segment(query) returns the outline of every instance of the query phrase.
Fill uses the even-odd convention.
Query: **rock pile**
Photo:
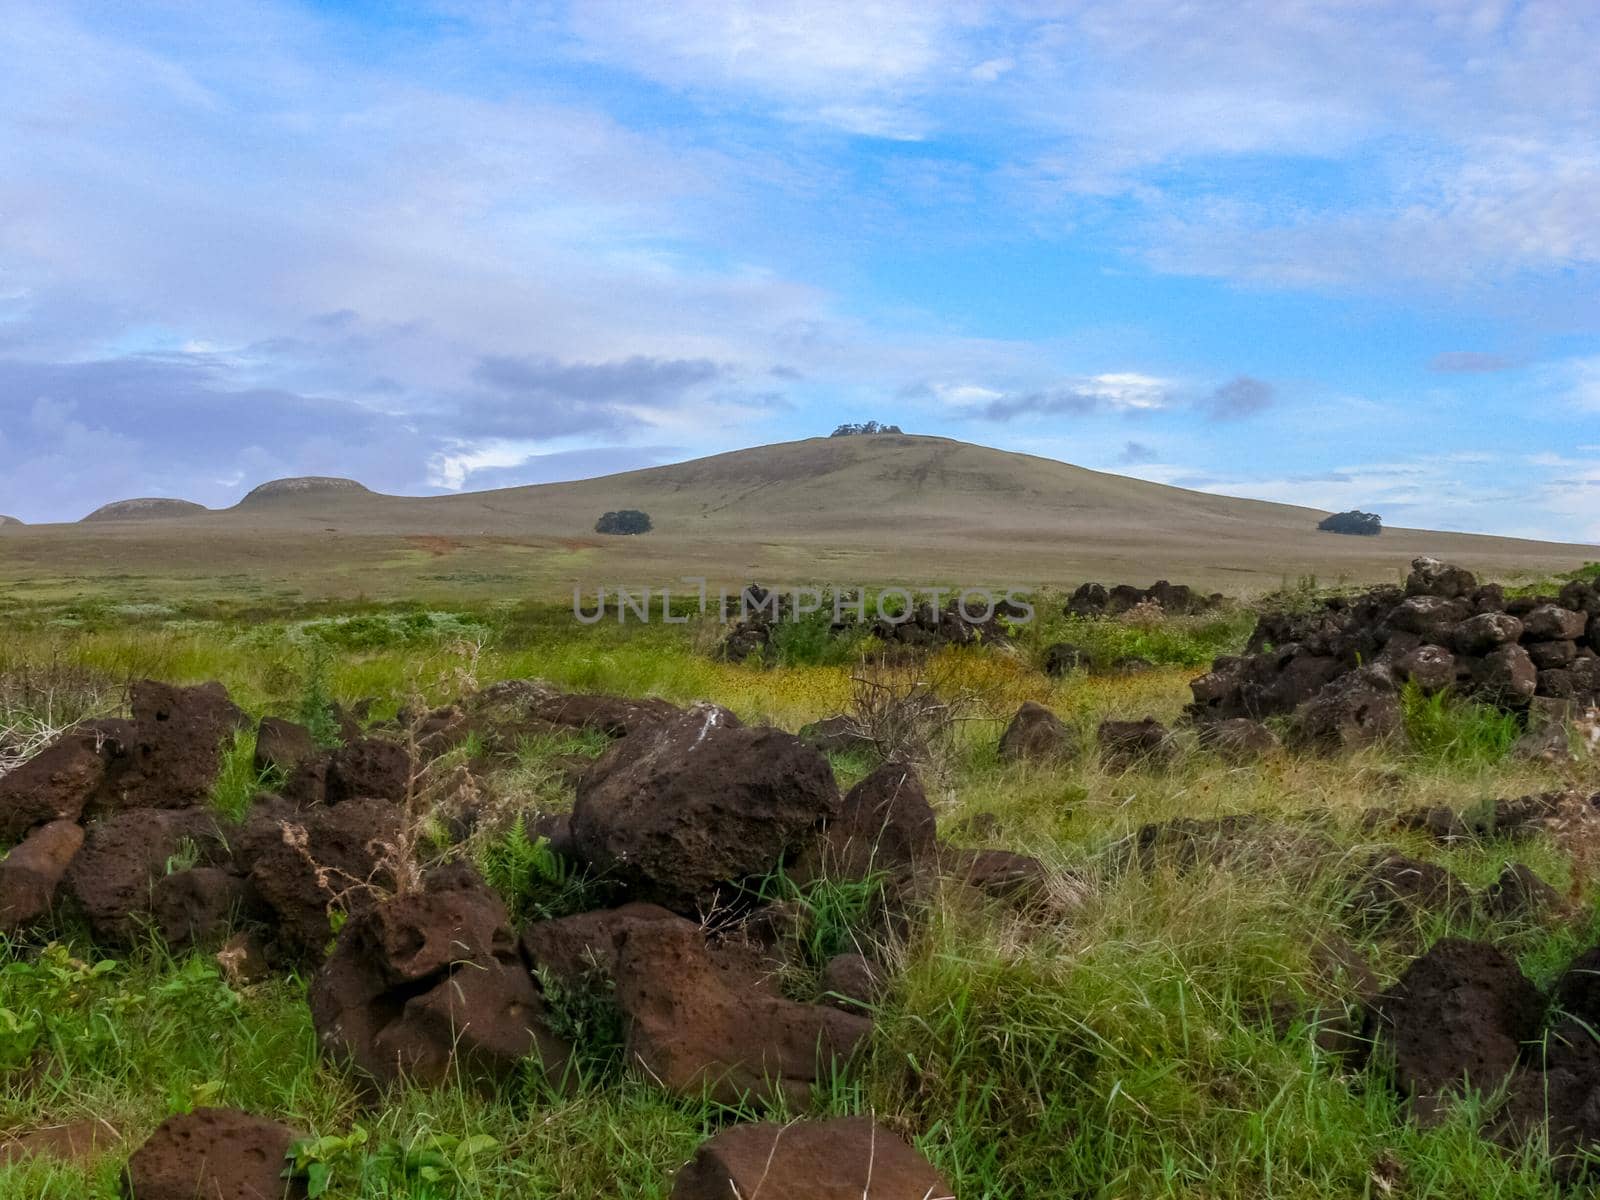
[[[1337,748],[1367,744],[1396,734],[1402,724],[1397,690],[1408,681],[1430,694],[1446,689],[1523,713],[1531,707],[1596,703],[1600,694],[1600,591],[1587,582],[1569,582],[1558,595],[1507,598],[1499,585],[1480,585],[1469,571],[1426,558],[1416,559],[1404,588],[1380,587],[1354,597],[1331,597],[1310,611],[1276,611],[1262,615],[1243,655],[1218,658],[1209,672],[1193,682],[1189,715],[1198,722],[1289,715],[1297,742],[1310,747]]]
[[[830,636],[840,637],[861,631],[869,634],[890,649],[926,650],[950,645],[1007,644],[1011,636],[1004,622],[1026,618],[1024,610],[1007,599],[990,606],[975,599],[964,609],[958,596],[941,607],[926,599],[914,603],[908,612],[886,617],[875,613],[870,602],[863,609],[854,595],[841,597],[837,606],[825,599],[825,611],[838,618],[829,623]],[[807,614],[796,611],[793,593],[772,592],[754,583],[743,590],[738,611],[741,615],[718,647],[718,657],[739,663],[754,656],[767,657],[775,647],[776,632],[784,624],[807,618]]]
[[[227,946],[218,961],[252,961],[259,972],[305,970],[311,1014],[322,1051],[378,1092],[401,1081],[430,1086],[451,1080],[489,1091],[536,1070],[559,1089],[587,1050],[568,1015],[574,1002],[614,1012],[625,1065],[672,1093],[735,1105],[801,1107],[868,1043],[889,967],[856,949],[827,959],[807,941],[806,910],[765,900],[751,884],[781,867],[800,885],[821,879],[873,881],[870,946],[904,933],[941,876],[1009,905],[1032,903],[1048,891],[1051,875],[1037,860],[1003,851],[961,851],[939,843],[933,812],[912,769],[887,763],[842,797],[823,754],[785,731],[745,726],[723,708],[563,694],[533,681],[499,684],[432,712],[407,715],[405,739],[393,729],[346,729],[352,740],[325,750],[294,723],[269,718],[257,726],[256,762],[281,773],[280,794],[260,794],[237,824],[216,815],[209,802],[226,746],[244,718],[220,686],[136,685],[130,719],[81,725],[0,780],[0,831],[14,847],[0,862],[0,910],[7,935],[46,932],[58,909],[78,912],[100,944],[123,947],[151,928],[177,948]],[[515,929],[503,899],[463,860],[423,871],[415,855],[412,802],[427,759],[471,736],[487,747],[512,745],[532,731],[597,728],[618,741],[580,774],[574,811],[554,844],[596,880],[596,909]],[[812,1175],[815,1195],[948,1196],[940,1176],[899,1138],[865,1120],[725,1130],[681,1174],[674,1195],[693,1197],[747,1184],[756,1154]],[[129,1161],[127,1186],[136,1197],[303,1195],[304,1184],[280,1178],[292,1130],[233,1110],[202,1110],[167,1121]],[[779,982],[807,978],[813,1003],[794,998]]]
[[[1191,615],[1210,611],[1225,603],[1221,593],[1201,594],[1187,585],[1160,580],[1145,589],[1122,583],[1111,587],[1095,582],[1084,583],[1073,592],[1064,609],[1065,616],[1104,617],[1122,615],[1143,604],[1157,604],[1167,615]]]

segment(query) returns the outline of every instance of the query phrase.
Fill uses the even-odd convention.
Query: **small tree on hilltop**
[[[651,532],[652,523],[648,514],[639,510],[627,509],[607,512],[596,522],[595,531],[602,534],[627,535],[640,534]]]

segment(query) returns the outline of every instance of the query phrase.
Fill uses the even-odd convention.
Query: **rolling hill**
[[[1194,492],[948,439],[906,435],[876,435],[775,444],[593,479],[427,498],[383,496],[344,479],[293,480],[263,485],[232,509],[145,517],[100,524],[6,527],[0,579],[45,592],[78,581],[116,576],[142,592],[168,585],[263,594],[433,596],[473,593],[561,596],[575,584],[666,584],[692,574],[731,584],[756,577],[768,583],[1071,585],[1088,578],[1145,584],[1160,576],[1236,593],[1260,590],[1313,573],[1326,582],[1390,580],[1418,553],[1448,558],[1496,576],[1551,572],[1600,557],[1598,548],[1401,528],[1370,539],[1317,532],[1318,510]],[[654,532],[640,537],[605,537],[592,531],[602,511],[641,508],[654,519]]]

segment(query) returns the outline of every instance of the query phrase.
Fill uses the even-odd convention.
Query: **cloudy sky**
[[[1381,513],[1392,523],[1600,542],[1600,7],[1587,0],[1245,3],[1111,2],[548,2],[139,3],[5,0],[0,43],[0,511],[32,521],[72,518],[117,497],[172,494],[222,506],[267,477],[348,474],[386,491],[431,492],[570,478],[817,433],[865,418],[1206,490]]]

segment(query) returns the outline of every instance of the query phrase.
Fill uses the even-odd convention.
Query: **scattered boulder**
[[[846,794],[837,816],[827,821],[819,838],[803,852],[790,873],[792,878],[803,882],[821,876],[839,879],[864,879],[877,872],[905,879],[923,866],[937,864],[937,821],[913,769],[900,763],[887,763],[875,770]]]
[[[180,809],[207,805],[221,767],[222,744],[234,731],[247,726],[245,715],[233,704],[220,682],[183,688],[144,679],[131,688],[132,727],[126,730],[119,752],[110,765],[107,803],[118,808]]]
[[[618,907],[528,923],[520,938],[523,955],[534,971],[558,982],[569,990],[603,994],[615,984],[621,943],[635,927],[660,922],[693,926],[686,919],[658,905],[644,902],[632,902]]]
[[[1572,961],[1553,987],[1552,1002],[1567,1015],[1578,1020],[1595,1029],[1600,1029],[1600,945],[1581,953]]]
[[[1019,709],[1003,733],[999,743],[999,756],[1002,761],[1046,763],[1067,761],[1081,756],[1082,746],[1077,732],[1063,723],[1046,706],[1028,700]]]
[[[885,982],[881,970],[863,955],[851,952],[835,956],[825,964],[819,981],[823,1002],[847,1012],[871,1013],[885,992]]]
[[[461,706],[470,722],[490,742],[514,747],[520,736],[566,730],[596,731],[619,739],[678,717],[684,710],[660,698],[633,698],[601,694],[565,693],[539,680],[506,680],[487,687],[462,701]],[[737,720],[727,713],[731,724]]]
[[[1283,747],[1277,734],[1263,723],[1246,718],[1233,718],[1220,721],[1204,723],[1197,729],[1200,745],[1223,757],[1236,762],[1248,761],[1273,754]]]
[[[1081,585],[1073,592],[1064,609],[1064,615],[1086,617],[1118,616],[1144,604],[1156,604],[1168,615],[1191,615],[1213,610],[1224,601],[1220,594],[1202,594],[1188,586],[1160,580],[1146,589],[1124,584],[1108,588],[1094,581]]]
[[[1449,1100],[1465,1086],[1487,1093],[1498,1087],[1516,1068],[1523,1044],[1538,1036],[1544,1008],[1543,998],[1509,958],[1491,944],[1448,938],[1436,944],[1408,967],[1394,986],[1377,998],[1368,1014],[1368,1033],[1393,1056],[1395,1087],[1411,1100],[1414,1114],[1424,1124],[1436,1123],[1444,1114]]]
[[[253,767],[258,777],[270,771],[288,778],[302,762],[315,756],[318,750],[309,728],[291,721],[272,717],[263,717],[258,725]]]
[[[0,778],[0,845],[9,845],[22,839],[34,827],[57,821],[76,821],[106,779],[106,757],[100,737],[93,733],[74,731],[66,734]]]
[[[1453,653],[1441,646],[1426,643],[1402,655],[1395,665],[1396,674],[1403,680],[1411,683],[1426,693],[1440,692],[1454,685],[1457,677],[1457,663]]]
[[[1566,907],[1560,895],[1531,868],[1521,863],[1514,863],[1507,866],[1495,882],[1486,891],[1483,898],[1483,906],[1486,912],[1500,919],[1539,922],[1562,913]]]
[[[1026,907],[1041,902],[1048,896],[1052,874],[1038,858],[1016,852],[996,849],[962,849],[946,847],[942,852],[944,870],[948,876],[988,897],[1016,907]]]
[[[954,1191],[926,1160],[892,1131],[866,1117],[849,1117],[820,1121],[732,1125],[702,1144],[674,1181],[670,1200],[729,1200],[733,1197],[820,1200],[953,1200]]]
[[[830,1076],[837,1062],[848,1059],[863,1045],[871,1031],[871,1020],[828,1007],[803,1005],[761,992],[735,990],[714,967],[699,932],[685,923],[647,922],[629,929],[622,941],[618,962],[616,1000],[623,1017],[627,1060],[674,1094],[698,1097],[704,1093],[719,1103],[766,1102],[781,1096],[800,1109],[810,1105],[813,1085]]]
[[[1594,1173],[1594,1151],[1600,1147],[1600,1046],[1592,1027],[1569,1019],[1548,1032],[1543,1040],[1541,1061],[1521,1065],[1512,1076],[1506,1102],[1498,1116],[1493,1133],[1497,1141],[1513,1147],[1532,1140],[1547,1146],[1557,1178],[1570,1184]]]
[[[544,1022],[544,1002],[520,955],[502,902],[470,869],[458,865],[440,869],[428,878],[424,891],[395,896],[350,918],[340,933],[334,951],[312,981],[309,998],[320,1045],[332,1061],[350,1063],[379,1086],[402,1079],[433,1086],[453,1077],[478,1086],[495,1086],[509,1079],[533,1056],[557,1079],[564,1071],[572,1049],[549,1031]]]
[[[1151,716],[1138,721],[1104,721],[1098,726],[1097,735],[1101,763],[1107,770],[1127,770],[1140,766],[1158,768],[1170,765],[1177,753],[1176,743],[1164,725]]]
[[[332,806],[353,799],[380,799],[398,803],[405,801],[410,793],[414,774],[414,766],[408,748],[396,742],[373,738],[366,738],[345,744],[331,753],[325,771],[324,802]]]
[[[330,913],[343,912],[352,916],[373,904],[377,895],[395,888],[393,868],[401,840],[401,813],[395,805],[385,800],[365,799],[299,811],[268,805],[257,805],[240,836],[239,861],[247,864],[252,890],[275,916],[274,932],[288,952],[318,961],[332,935]]]
[[[789,733],[769,728],[745,728],[728,722],[721,709],[697,708],[653,729],[641,744],[631,737],[604,755],[580,782],[571,825],[575,850],[595,871],[624,885],[635,898],[654,900],[684,912],[710,907],[729,886],[774,869],[840,810],[840,797],[827,759]]]
[[[72,820],[57,820],[39,827],[0,861],[0,934],[10,935],[29,928],[47,915],[53,903],[57,889],[84,840],[84,830]]]
[[[802,726],[797,735],[801,741],[822,753],[854,754],[876,752],[877,743],[864,733],[856,720],[848,715],[841,714]]]
[[[30,1159],[45,1159],[65,1163],[87,1164],[115,1148],[121,1139],[117,1129],[104,1120],[89,1119],[38,1128],[17,1134],[0,1135],[0,1168],[20,1163]]]
[[[300,1135],[288,1126],[238,1110],[203,1108],[168,1118],[128,1160],[124,1181],[126,1200],[297,1200],[308,1195],[303,1181],[283,1179],[288,1151]]]
[[[215,947],[221,944],[233,930],[236,918],[251,913],[255,907],[253,891],[243,877],[231,871],[215,867],[196,867],[170,873],[156,880],[151,889],[151,910],[155,927],[173,952],[183,952],[193,947]]]
[[[82,846],[69,865],[62,886],[83,913],[97,939],[112,945],[126,945],[151,916],[154,884],[182,865],[211,865],[227,861],[229,850],[228,834],[213,815],[200,809],[128,809],[97,820],[88,825]]]
[[[1329,684],[1295,710],[1292,729],[1294,741],[1300,746],[1324,752],[1360,749],[1396,737],[1404,731],[1403,714],[1391,678],[1378,667],[1360,669]]]
[[[1520,645],[1504,645],[1472,663],[1471,676],[1475,689],[1485,697],[1497,703],[1513,707],[1524,704],[1533,697],[1538,687],[1539,673],[1526,649]]]
[[[1417,861],[1396,853],[1377,854],[1354,878],[1347,906],[1355,920],[1366,927],[1378,929],[1390,928],[1427,916],[1461,917],[1471,911],[1472,889],[1450,871],[1435,864]]]
[[[1082,649],[1069,643],[1053,643],[1046,649],[1042,662],[1042,670],[1053,678],[1066,676],[1088,665],[1089,657]]]

